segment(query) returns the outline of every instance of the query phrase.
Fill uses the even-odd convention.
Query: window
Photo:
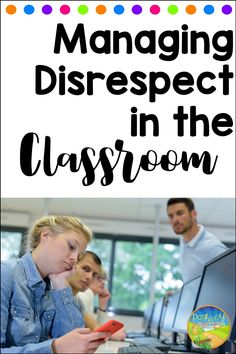
[[[104,267],[108,273],[109,281],[108,287],[112,295],[109,307],[117,313],[141,315],[149,303],[150,285],[153,246],[151,237],[141,237],[129,236],[96,234],[94,239],[91,243],[89,249],[97,253],[102,260]],[[176,240],[167,240],[161,239],[158,246],[157,263],[157,267],[158,271],[155,286],[156,299],[162,296],[169,290],[174,290],[182,286],[181,275],[178,265],[179,257],[179,246],[172,243]]]
[[[148,243],[127,241],[117,241],[116,246],[115,259],[113,271],[112,301],[112,307],[124,310],[136,310],[143,311],[148,306],[150,283],[150,272],[152,249],[152,244]]]
[[[90,244],[88,248],[94,252],[101,258],[103,266],[107,273],[109,274],[110,264],[111,260],[112,248],[112,241],[108,239],[104,238],[103,240],[104,235],[100,235],[100,238],[95,237]]]
[[[22,254],[22,244],[24,236],[25,229],[6,228],[2,228],[1,233],[1,259],[2,261],[6,260],[13,259],[20,257]]]
[[[158,246],[158,252],[157,256],[158,264],[157,266],[158,270],[156,283],[155,288],[159,297],[163,296],[169,290],[173,290],[177,289],[181,287],[183,283],[181,274],[179,266],[179,246],[170,242],[173,242],[173,240],[169,241],[169,243],[164,238]]]

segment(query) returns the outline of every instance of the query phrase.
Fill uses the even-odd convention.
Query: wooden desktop
[[[116,341],[108,340],[106,343],[99,346],[95,353],[117,353],[119,348],[122,347],[131,345],[130,344],[130,342],[122,341]]]

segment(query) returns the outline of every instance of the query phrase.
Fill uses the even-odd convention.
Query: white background
[[[35,13],[30,16],[24,14],[23,9],[27,2],[12,2],[17,8],[17,13],[11,16],[6,14],[5,9],[9,2],[2,2],[2,192],[3,197],[160,197],[179,196],[204,197],[235,197],[235,132],[227,137],[219,137],[210,130],[210,137],[203,137],[200,123],[197,137],[190,137],[187,124],[184,138],[177,137],[176,123],[172,117],[178,106],[184,105],[186,113],[191,105],[197,105],[197,112],[206,114],[210,121],[219,113],[224,112],[235,118],[235,80],[230,80],[230,96],[222,96],[222,79],[215,80],[216,92],[210,95],[200,94],[194,84],[194,92],[185,96],[177,94],[172,88],[164,95],[158,96],[155,103],[149,103],[148,94],[139,97],[129,93],[118,96],[111,95],[107,90],[104,81],[97,81],[94,96],[75,96],[68,93],[64,96],[59,96],[57,87],[51,94],[41,96],[35,95],[35,65],[48,65],[58,74],[58,66],[65,65],[67,74],[71,71],[80,71],[85,74],[88,70],[101,72],[107,75],[115,71],[124,72],[128,78],[131,72],[139,70],[147,74],[151,71],[165,71],[172,78],[181,71],[188,71],[195,77],[208,69],[217,76],[224,64],[228,64],[233,72],[235,54],[226,62],[215,61],[212,57],[215,51],[212,45],[210,55],[203,55],[201,46],[197,55],[180,55],[174,61],[168,62],[158,59],[159,50],[157,44],[157,53],[153,55],[142,55],[135,50],[131,56],[123,53],[116,55],[97,55],[88,48],[88,54],[80,55],[79,48],[71,55],[64,50],[56,56],[53,52],[57,22],[63,23],[67,29],[68,35],[72,35],[78,23],[84,23],[87,39],[95,30],[128,31],[134,35],[142,30],[156,30],[157,36],[163,31],[176,29],[182,32],[181,26],[187,23],[189,30],[206,31],[211,39],[216,30],[235,30],[235,13],[234,2],[214,1],[215,13],[209,16],[203,12],[206,1],[192,2],[197,8],[197,13],[191,16],[184,11],[189,1],[173,2],[158,2],[162,12],[155,16],[150,14],[149,7],[156,2],[141,1],[136,2],[143,6],[143,13],[137,17],[130,11],[135,2],[129,1],[121,1],[126,11],[121,17],[113,13],[114,2],[104,2],[107,8],[107,13],[101,17],[94,11],[99,2],[88,2],[89,12],[86,16],[79,15],[76,9],[82,2],[73,1],[60,2],[48,1],[53,8],[53,13],[47,16],[42,14],[41,9],[45,2],[39,1],[29,1],[35,8]],[[103,173],[102,168],[96,168],[96,181],[89,187],[82,186],[82,179],[85,174],[83,169],[73,175],[68,167],[60,168],[55,176],[49,177],[44,174],[42,166],[36,176],[26,177],[20,170],[20,146],[23,136],[29,132],[36,132],[41,140],[35,147],[34,160],[43,159],[44,138],[47,134],[52,140],[52,165],[55,166],[57,156],[63,152],[77,154],[79,160],[81,150],[85,147],[92,147],[96,152],[96,158],[92,161],[97,161],[100,149],[106,146],[112,148],[117,156],[114,146],[116,139],[124,140],[124,149],[132,152],[135,158],[134,173],[142,155],[152,148],[160,156],[170,150],[175,150],[180,158],[182,151],[195,152],[200,155],[206,150],[210,152],[213,160],[219,154],[215,172],[211,175],[205,175],[200,166],[198,169],[191,167],[187,173],[180,166],[171,172],[163,171],[159,165],[153,172],[140,171],[135,183],[125,183],[122,178],[123,157],[114,171],[114,182],[104,188],[100,183]],[[136,106],[139,112],[152,113],[158,115],[160,127],[160,137],[153,137],[149,129],[146,137],[130,137],[130,110],[131,106]],[[174,2],[179,6],[179,13],[175,16],[168,14],[167,7]],[[227,16],[221,13],[221,8],[227,2],[234,8],[232,14]],[[59,7],[65,3],[71,6],[71,13],[66,16],[60,14]]]

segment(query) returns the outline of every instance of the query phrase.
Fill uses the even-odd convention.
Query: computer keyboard
[[[161,354],[165,353],[161,351],[154,346],[150,345],[136,345],[138,346],[133,345],[132,346],[124,347],[122,347],[118,349],[118,353],[133,353],[137,354],[154,353],[163,353]]]
[[[143,338],[139,337],[141,338],[136,338],[134,339],[134,343],[131,343],[131,345],[150,345],[155,347],[160,350],[164,352],[168,352],[170,349],[171,348],[170,345],[162,343],[161,342],[160,340],[154,337],[145,337]]]

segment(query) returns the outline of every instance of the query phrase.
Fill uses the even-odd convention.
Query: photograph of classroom
[[[50,247],[44,245],[39,247],[50,235],[44,234],[45,226],[41,229],[40,244],[36,246],[37,257],[29,243],[29,235],[35,225],[42,225],[44,221],[53,216],[66,216],[79,219],[84,227],[83,232],[87,235],[91,229],[92,239],[86,236],[86,242],[79,240],[83,251],[76,255],[77,275],[72,275],[66,284],[72,290],[85,325],[77,324],[74,328],[86,326],[93,330],[109,320],[116,320],[124,324],[124,328],[117,332],[105,343],[93,345],[85,341],[79,347],[78,352],[159,353],[195,352],[236,353],[235,283],[235,198],[55,198],[3,198],[1,205],[1,262],[7,264],[27,255],[35,254],[34,261],[40,274],[51,275],[41,270],[52,265],[60,243],[53,248],[55,244],[51,242],[50,255],[42,257],[42,247]],[[7,306],[1,295],[1,318],[6,319],[5,327],[1,325],[1,353],[9,353],[13,347],[13,353],[47,353],[72,352],[72,347],[55,346],[56,338],[64,338],[68,330],[54,336],[48,332],[46,338],[41,332],[30,339],[31,334],[26,336],[12,333],[8,336],[7,331],[14,331],[14,326],[21,324],[12,312],[21,312],[19,304],[13,305],[9,299]],[[190,340],[187,330],[187,324],[192,312],[202,306],[211,304],[225,311],[230,321],[230,330],[225,339],[218,348],[199,347]],[[46,287],[54,285],[54,290],[64,289],[56,278],[49,278],[49,285],[42,275]],[[1,279],[1,286],[9,287],[9,281],[4,279],[4,273]],[[43,260],[44,264],[40,269],[36,260]],[[14,297],[23,296],[18,288]],[[76,276],[82,276],[80,284],[76,283]],[[56,314],[52,312],[51,327]],[[70,233],[72,229],[66,227],[64,231]],[[98,335],[91,340],[98,343]],[[12,277],[18,277],[17,270]],[[70,273],[69,267],[64,270]],[[28,324],[31,321],[29,312]]]

